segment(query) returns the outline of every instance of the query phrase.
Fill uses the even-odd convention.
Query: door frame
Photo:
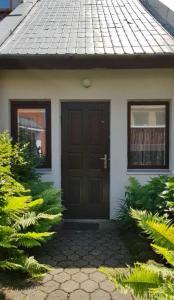
[[[110,219],[110,213],[111,215],[110,209],[111,205],[110,200],[111,179],[110,181],[111,173],[111,138],[110,140],[111,134],[111,100],[109,99],[86,99],[88,98],[82,99],[78,99],[72,98],[74,99],[60,99],[59,104],[59,108],[60,116],[59,120],[60,128],[59,134],[60,138],[60,168],[59,166],[60,174],[60,185],[62,190],[62,103],[75,103],[73,102],[80,103],[107,103],[109,108],[108,110],[109,126],[108,131],[109,129],[109,136],[108,149],[109,147],[108,154],[109,152],[108,164],[109,166],[107,174],[108,178],[108,211],[106,212],[107,216],[106,220],[107,219]]]

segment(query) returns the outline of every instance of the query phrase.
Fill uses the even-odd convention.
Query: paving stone
[[[76,261],[80,259],[79,255],[75,254],[71,255],[69,255],[68,258],[72,261]]]
[[[79,284],[76,282],[72,280],[70,280],[66,282],[61,284],[61,289],[62,289],[66,292],[70,293],[73,292],[73,291],[78,289],[79,288]]]
[[[79,272],[81,270],[78,268],[65,268],[64,271],[65,272],[69,274],[75,274]]]
[[[9,290],[11,291],[6,291],[6,298],[4,299],[11,300],[23,300],[27,297],[19,290],[20,291],[16,290]]]
[[[82,259],[80,260],[79,260],[75,262],[75,266],[80,268],[87,267],[88,266],[88,262]]]
[[[88,300],[90,299],[90,295],[84,291],[82,290],[76,290],[78,291],[74,291],[74,292],[70,294],[70,298],[68,299],[73,300]]]
[[[68,260],[58,263],[58,265],[59,267],[64,268],[72,267],[74,264],[75,263],[71,261],[67,259]]]
[[[98,259],[95,257],[95,259],[89,263],[90,266],[99,268],[103,263],[102,260]]]
[[[90,293],[97,289],[98,287],[98,285],[95,281],[91,280],[88,280],[84,281],[81,285],[81,289],[85,290],[85,291]]]
[[[111,296],[112,300],[133,300],[132,296],[130,295],[121,294],[120,292],[116,291],[115,291],[111,293]]]
[[[47,294],[43,292],[38,290],[39,291],[36,290],[32,292],[27,296],[27,300],[33,300],[31,299],[36,300],[42,300],[46,299],[47,295]],[[25,300],[25,299],[26,298],[22,299]]]
[[[114,267],[118,267],[119,265],[119,263],[117,259],[109,258],[111,259],[106,260],[105,262],[106,266],[114,268]]]
[[[73,255],[74,253],[74,248],[73,250],[69,249],[65,249],[65,251],[64,249],[62,253],[67,256]]]
[[[53,277],[56,282],[61,283],[62,283],[66,281],[70,280],[70,275],[64,272],[54,275],[54,277]]]
[[[10,300],[44,300],[45,298],[49,300],[110,300],[132,300],[131,296],[126,296],[121,294],[114,290],[113,284],[108,280],[104,274],[99,272],[97,267],[101,264],[106,265],[106,261],[112,265],[115,264],[119,266],[123,266],[130,261],[129,256],[125,250],[124,245],[121,245],[121,248],[117,247],[117,241],[119,245],[119,238],[116,239],[117,233],[102,232],[102,234],[94,231],[76,233],[76,231],[63,231],[56,240],[49,242],[49,246],[42,251],[51,255],[42,255],[42,261],[45,263],[44,259],[54,262],[56,257],[57,266],[44,277],[41,284],[36,285],[20,290],[6,292],[7,295],[11,295]],[[40,257],[40,253],[38,253],[38,259]],[[71,249],[69,249],[69,245],[71,245]],[[63,254],[67,252],[67,256]],[[97,252],[98,248],[100,251]],[[80,252],[84,254],[79,254]]]
[[[96,259],[97,258],[93,255],[90,254],[85,256],[82,258],[86,260],[86,261],[90,262]]]
[[[88,275],[81,272],[79,272],[77,273],[73,275],[72,274],[72,279],[75,281],[80,283],[88,279]]]
[[[43,277],[42,282],[43,283],[45,283],[51,280],[52,279],[52,275],[48,274],[47,274]]]
[[[114,285],[111,281],[107,280],[104,281],[99,283],[100,288],[106,291],[111,292],[115,290],[115,286]]]
[[[59,288],[60,285],[58,285],[60,284],[54,281],[50,281],[46,282],[42,287],[41,285],[39,289],[46,293],[50,293],[55,290]]]
[[[54,261],[61,262],[66,260],[66,256],[64,255],[56,255],[54,259],[56,260]]]
[[[90,279],[96,281],[97,282],[101,282],[106,280],[106,276],[100,272],[98,271],[96,272],[95,272],[89,275]]]
[[[55,275],[63,272],[63,268],[57,268],[53,269],[50,273],[51,275]]]
[[[90,252],[90,254],[96,256],[101,254],[102,252],[101,248],[99,249],[94,249],[94,250]]]
[[[105,300],[111,300],[111,297],[109,293],[101,290],[98,290],[94,292],[91,294],[91,300],[102,300],[100,299]],[[118,300],[122,300],[121,298]]]
[[[68,298],[68,294],[65,292],[61,290],[57,290],[49,294],[47,299],[50,300],[67,300]]]
[[[84,273],[88,274],[96,272],[96,268],[88,267],[87,268],[83,268],[82,271]]]

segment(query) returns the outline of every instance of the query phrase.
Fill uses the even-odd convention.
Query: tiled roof
[[[39,54],[43,55],[47,54],[68,55],[89,55],[94,54],[99,55],[103,54],[110,55],[116,54],[120,55],[129,54],[131,55],[136,54],[174,54],[174,39],[143,6],[139,0],[45,0],[40,0],[35,4],[30,12],[13,33],[0,48],[0,54],[17,55],[24,55],[28,54],[33,55]]]

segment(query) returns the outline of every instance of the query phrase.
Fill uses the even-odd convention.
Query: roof
[[[174,1],[168,0],[153,0],[155,1],[149,0],[141,0],[141,1],[143,4],[158,21],[174,36]]]
[[[8,11],[0,11],[0,22],[10,13]]]
[[[76,56],[81,56],[110,57],[133,56],[138,55],[155,57],[161,55],[170,55],[174,56],[174,39],[150,13],[146,9],[139,0],[48,0],[33,0],[33,6],[11,35],[4,40],[0,48],[0,56],[16,57],[37,56],[67,56],[71,57]]]

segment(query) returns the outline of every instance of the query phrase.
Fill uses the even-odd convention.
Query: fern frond
[[[28,227],[32,225],[35,225],[37,222],[37,216],[35,212],[28,212],[26,213],[20,218],[15,222],[14,227],[15,228],[18,230],[22,229],[20,228],[26,229]]]
[[[5,206],[2,209],[4,213],[11,216],[12,217],[16,218],[23,212],[28,209],[28,202],[31,201],[31,197],[29,196],[23,196],[19,197],[9,197],[6,202],[7,202]]]
[[[57,221],[60,216],[61,219],[61,215],[52,215],[44,213],[40,213],[36,214],[35,212],[29,212],[25,214],[22,217],[16,221],[14,225],[15,228],[18,229],[22,228],[25,229],[32,225],[37,225],[40,220],[55,220]]]
[[[156,253],[163,256],[163,257],[167,262],[168,263],[173,266],[174,266],[174,251],[172,250],[166,249],[168,248],[157,246],[159,245],[151,244],[152,247]]]
[[[9,260],[6,260],[0,261],[0,269],[7,270],[19,270],[23,269],[21,265],[17,263],[13,262],[8,259]]]
[[[166,282],[156,289],[152,289],[151,288],[150,293],[154,300],[155,297],[155,300],[174,300],[174,286],[173,282],[167,282],[166,280]]]
[[[31,210],[32,209],[34,208],[34,209],[38,206],[42,205],[44,201],[42,198],[41,198],[34,200],[29,203],[28,206]]]
[[[52,236],[53,236],[54,232],[45,232],[41,233],[33,232],[28,232],[26,233],[21,233],[15,234],[13,235],[12,240],[16,242],[19,246],[30,248],[34,247],[39,246],[49,238]]]
[[[166,267],[164,265],[157,263],[153,261],[149,261],[146,263],[135,263],[138,265],[140,264],[142,268],[146,270],[148,273],[148,271],[152,271],[157,274],[157,275],[162,277],[164,280],[165,282],[166,278],[171,278],[169,279],[173,280],[174,274],[173,269]]]
[[[163,218],[160,218],[157,214],[153,216],[151,213],[147,213],[146,211],[140,211],[131,209],[131,216],[138,221],[138,225],[142,228],[144,232],[146,232],[149,236],[155,243],[156,244],[162,247],[165,247],[171,250],[174,250],[174,226],[170,224],[171,223]]]
[[[29,257],[24,260],[24,267],[27,272],[33,277],[39,277],[44,275],[42,274],[48,271],[50,271],[53,269],[47,265],[43,264],[41,264],[33,257]]]
[[[0,238],[3,236],[9,235],[14,233],[15,231],[12,227],[8,226],[6,226],[0,225]]]
[[[153,270],[148,270],[143,266],[140,264],[135,264],[135,265],[133,269],[129,268],[127,272],[117,271],[116,269],[113,274],[105,272],[106,276],[108,273],[108,276],[114,283],[116,287],[122,291],[126,292],[130,292],[132,293],[137,297],[139,297],[143,299],[154,299],[149,297],[150,295],[150,289],[156,289],[161,286],[164,282],[163,279],[160,274],[157,273]],[[100,269],[103,273],[104,270],[100,268]]]

